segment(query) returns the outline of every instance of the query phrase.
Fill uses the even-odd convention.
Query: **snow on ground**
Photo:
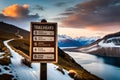
[[[120,45],[115,45],[120,43],[120,37],[111,37],[113,38],[108,38],[105,42],[105,40],[100,41],[98,45],[102,47],[120,47]]]
[[[7,48],[9,48],[11,53],[13,57],[11,59],[11,63],[12,61],[11,67],[16,75],[18,76],[18,78],[17,76],[18,80],[39,80],[39,70],[34,69],[35,67],[33,69],[26,66],[22,64],[21,63],[21,59],[23,59],[23,57],[21,56],[13,50],[11,48],[7,43],[13,39],[6,41],[4,41],[4,45],[5,44]],[[37,68],[39,66],[38,64]]]
[[[108,43],[104,43],[104,40],[101,41],[97,44],[102,47],[120,47],[120,45],[116,45],[112,42]]]
[[[73,79],[68,76],[68,72],[66,70],[62,70],[66,73],[64,75],[59,71],[56,70],[57,66],[52,64],[48,64],[49,68],[48,69],[48,80],[75,80]]]
[[[6,53],[4,52],[0,52],[0,56],[1,56]]]
[[[102,40],[97,44],[83,48],[78,49],[83,52],[89,52],[94,51],[98,49],[100,47],[120,47],[120,45],[115,45],[114,40],[116,40],[116,42],[120,43],[119,41],[120,37],[112,37],[114,38],[110,38],[106,40],[106,43],[104,40]],[[109,42],[108,44],[107,42],[108,40]],[[98,47],[98,46],[99,46],[99,47]]]
[[[94,51],[98,49],[97,44],[83,48],[78,49],[82,52],[86,52],[85,53],[87,52]]]
[[[0,52],[0,59],[4,57],[5,56],[1,56],[5,54],[4,52]]]
[[[5,57],[3,55],[6,53],[4,52],[0,52],[0,58],[1,58]]]
[[[40,71],[40,63],[32,63],[32,68],[30,68],[26,66],[21,63],[21,59],[23,59],[23,57],[13,50],[11,48],[7,43],[10,41],[14,40],[12,39],[10,40],[4,41],[5,46],[10,49],[11,55],[14,57],[11,57],[11,62],[10,66],[13,72],[12,74],[19,80],[41,80],[39,79],[40,73],[39,75]],[[47,64],[48,69],[47,73],[48,72],[47,78],[49,79],[47,80],[73,80],[73,79],[69,77],[67,73],[69,73],[65,70],[64,69],[65,75],[64,75],[60,72],[56,70],[56,68],[57,66],[53,64],[49,64],[51,63]],[[4,70],[1,74],[5,72]]]
[[[120,39],[120,37],[114,37],[107,39],[108,40],[119,39]]]

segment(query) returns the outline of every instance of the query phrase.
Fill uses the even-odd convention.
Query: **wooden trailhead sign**
[[[54,63],[58,61],[57,58],[58,60],[57,45],[57,23],[53,23],[41,22],[31,22],[31,26],[30,37],[30,56],[31,62],[32,62],[48,63],[49,62]]]

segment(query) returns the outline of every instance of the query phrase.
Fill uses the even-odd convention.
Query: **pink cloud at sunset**
[[[61,20],[61,24],[63,27],[78,28],[87,29],[95,31],[95,30],[102,31],[118,31],[120,30],[119,25],[120,27],[120,5],[118,5],[118,2],[114,2],[111,0],[107,1],[109,0],[89,0],[81,3],[79,3],[73,7],[68,8],[65,12],[60,14],[61,15],[65,16],[67,17]],[[71,14],[68,14],[69,13]]]
[[[2,12],[5,16],[14,17],[18,17],[16,18],[20,17],[18,18],[23,17],[29,13],[29,9],[28,11],[29,5],[28,4],[24,4],[23,6],[16,4],[12,4],[14,5],[9,6],[2,10]]]
[[[31,6],[27,4],[21,5],[17,4],[13,4],[13,5],[8,6],[4,8],[0,14],[0,21],[4,21],[4,22],[12,24],[24,29],[29,30],[30,24],[30,22],[39,20],[40,17],[39,16],[36,12],[36,14],[30,14],[29,6]]]

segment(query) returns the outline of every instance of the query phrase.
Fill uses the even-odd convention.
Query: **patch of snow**
[[[12,63],[11,63],[11,67],[16,75],[18,76],[18,80],[39,80],[39,70],[36,70],[35,66],[34,68],[30,68],[22,64],[21,64],[21,59],[23,59],[23,57],[14,51],[14,50],[11,49],[11,47],[7,43],[12,40],[4,41],[4,43],[8,49],[8,47],[11,53],[11,54],[13,57],[11,57],[11,61]],[[38,65],[37,67],[39,67]],[[34,63],[33,66],[35,63]],[[12,39],[13,40],[13,39]],[[35,68],[35,69],[34,69]]]
[[[0,52],[0,56],[5,54],[5,52]]]
[[[87,47],[78,49],[83,52],[87,52],[85,53],[89,52],[94,51],[98,49],[97,44]]]
[[[3,52],[0,52],[0,59],[3,58],[5,57],[3,55],[7,53]],[[8,55],[7,57],[9,57]]]
[[[0,60],[2,58],[4,58],[4,56],[0,56]]]
[[[66,38],[59,37],[58,40],[61,41],[66,40]]]
[[[92,48],[85,51],[86,52],[96,51],[98,48],[96,47],[97,48]]]
[[[23,36],[19,35],[17,36],[21,39],[23,39]]]
[[[5,66],[1,65],[0,66],[1,71],[0,74],[4,74],[3,73],[9,74],[9,71],[4,69]]]
[[[14,74],[11,68],[11,64],[7,66],[3,65],[5,66],[1,65],[0,64],[0,68],[1,70],[0,75],[5,74],[13,75],[14,77],[15,78],[16,78],[16,74]],[[5,70],[5,67],[9,68],[9,70]]]
[[[67,71],[63,69],[65,73],[64,76],[60,71],[56,70],[57,66],[53,64],[48,64],[49,68],[48,69],[48,80],[74,80],[68,76],[68,72]],[[52,73],[52,74],[51,75],[51,73]]]
[[[107,39],[108,40],[119,39],[120,39],[120,37],[114,37]]]
[[[108,43],[104,43],[104,40],[101,41],[97,44],[102,47],[120,47],[120,45],[116,45],[112,42]]]
[[[108,40],[103,40],[98,43],[99,46],[104,47],[120,47],[120,45],[116,45],[119,44],[120,44],[120,37],[113,37],[111,38],[106,39]]]
[[[68,39],[72,40],[73,39],[69,36],[65,35],[58,35],[58,41],[63,41]]]

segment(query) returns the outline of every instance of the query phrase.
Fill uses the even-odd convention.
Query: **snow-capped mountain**
[[[109,47],[120,47],[120,32],[117,32],[117,33],[106,35],[103,39],[99,44],[100,46]]]
[[[64,35],[58,35],[58,46],[61,47],[78,47],[87,45],[97,40],[99,38],[90,38],[84,37],[72,38],[68,36]]]
[[[101,39],[100,39],[89,45],[82,47],[80,47],[72,50],[76,51],[79,51],[87,53],[95,54],[103,56],[116,57],[120,57],[120,32],[118,32],[116,33],[107,35]]]
[[[79,41],[82,45],[83,46],[90,44],[94,42],[100,38],[98,37],[83,37],[85,36],[81,37],[75,38],[76,41]]]
[[[102,40],[101,43],[100,41],[98,45],[99,45],[103,47],[120,47],[120,37],[111,37],[113,38],[109,38],[105,40]]]

